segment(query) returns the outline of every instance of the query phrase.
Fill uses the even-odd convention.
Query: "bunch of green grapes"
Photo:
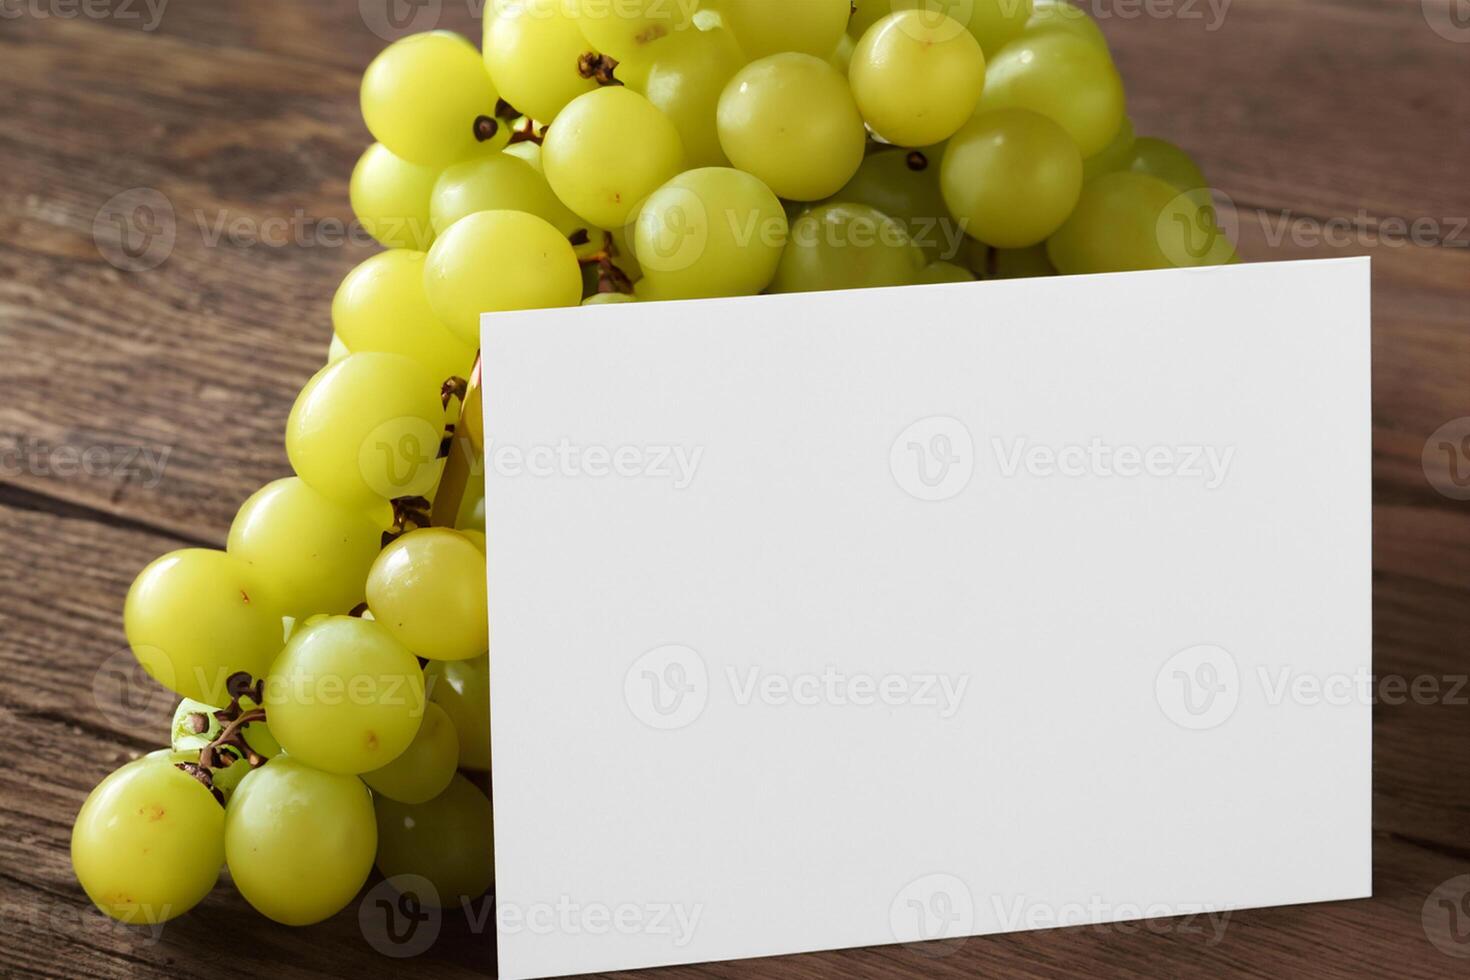
[[[283,426],[291,476],[266,485],[241,505],[223,550],[189,549],[162,556],[138,574],[124,605],[126,639],[147,673],[181,697],[166,746],[109,774],[85,801],[74,827],[72,853],[78,879],[99,908],[124,922],[161,923],[202,901],[225,868],[246,900],[275,921],[304,926],[351,904],[372,868],[431,882],[434,900],[456,906],[492,885],[491,803],[470,778],[491,768],[484,486],[467,461],[480,453],[477,389],[480,316],[528,309],[1212,265],[1235,260],[1198,166],[1169,142],[1136,136],[1105,37],[1084,11],[1062,0],[496,0],[486,7],[482,46],[438,30],[392,43],[365,70],[360,104],[371,142],[350,177],[351,207],[383,249],[349,273],[332,300],[329,362],[305,383]]]

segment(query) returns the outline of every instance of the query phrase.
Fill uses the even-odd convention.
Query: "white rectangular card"
[[[502,977],[532,977],[977,935],[1033,928],[1369,896],[1370,892],[1371,489],[1369,267],[1363,259],[487,315],[484,325],[498,947]]]

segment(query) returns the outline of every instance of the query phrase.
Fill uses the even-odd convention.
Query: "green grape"
[[[454,223],[442,233],[429,253],[425,269],[426,294],[435,313],[465,344],[477,346],[482,313],[579,305],[582,295],[582,275],[576,254],[568,239],[544,219],[524,212],[502,210],[476,212]]]
[[[402,160],[437,169],[486,149],[503,146],[509,135],[495,119],[498,94],[477,51],[465,38],[451,32],[437,31],[409,36],[390,45],[370,64],[363,77],[360,108],[374,138]]]
[[[556,197],[542,173],[522,158],[502,153],[452,165],[442,173],[433,192],[431,211],[433,226],[441,233],[461,218],[480,211],[520,211],[540,217],[555,227],[563,236],[570,237],[577,233],[590,234],[588,223],[577,217]]]
[[[333,364],[343,359],[351,352],[338,335],[334,331],[328,350],[327,364]]]
[[[964,235],[951,217],[940,190],[939,177],[943,147],[920,150],[882,149],[868,154],[850,181],[832,196],[830,201],[866,204],[905,224],[912,242],[921,247],[930,260],[954,260]]]
[[[471,473],[468,480],[455,525],[458,530],[476,530],[483,532],[485,528],[485,485],[483,473],[477,474]],[[582,305],[587,305],[586,300]]]
[[[272,593],[245,563],[220,550],[186,549],[164,555],[145,567],[132,584],[125,601],[124,626],[129,645],[146,672],[161,684],[182,696],[209,703],[227,703],[226,680],[241,670],[256,678],[262,677],[283,644],[283,612],[271,599]]]
[[[1108,145],[1100,152],[1084,160],[1084,183],[1104,174],[1129,168],[1134,157],[1135,133],[1131,120],[1126,115],[1122,121],[1118,131]]]
[[[532,140],[526,140],[508,145],[503,151],[504,155],[516,157],[524,161],[539,173],[544,173],[542,163],[541,144]]]
[[[992,272],[985,278],[996,279],[1008,279],[1042,277],[1056,275],[1057,271],[1050,261],[1045,243],[1019,249],[996,249],[994,255]]]
[[[976,39],[953,19],[912,9],[891,15],[877,22],[856,45],[849,73],[853,95],[867,124],[884,140],[904,146],[925,146],[948,139],[968,120],[978,103],[985,76],[985,58]]]
[[[1044,116],[1022,109],[1004,109],[974,117],[949,143],[941,167],[941,189],[949,209],[964,226],[966,233],[1000,248],[1028,247],[1044,240],[1064,222],[1076,204],[1082,187],[1082,160],[1076,146],[1063,128]]]
[[[900,223],[868,205],[837,203],[816,207],[791,224],[790,237],[770,290],[777,293],[905,285],[915,283],[925,263],[922,251],[913,244]]]
[[[74,822],[71,839],[71,858],[74,871],[86,894],[101,911],[116,920],[133,925],[159,924],[185,913],[205,898],[215,885],[225,858],[225,811],[204,784],[174,766],[172,754],[162,751],[128,763],[105,778],[88,796]]]
[[[464,660],[484,654],[488,646],[487,589],[485,555],[461,534],[448,528],[425,528],[403,535],[384,549],[373,564],[366,580],[367,602],[377,622],[416,655],[435,660]]]
[[[319,371],[300,392],[287,421],[286,452],[297,475],[324,496],[343,504],[367,510],[387,499],[427,495],[436,485],[445,463],[438,455],[447,416],[441,396],[442,381],[417,361],[394,353],[358,352]]]
[[[382,535],[392,521],[386,507],[376,520],[365,511],[329,500],[297,477],[274,481],[255,493],[240,508],[229,530],[227,552],[250,568],[270,592],[276,606],[297,619],[319,613],[346,613],[363,600],[365,578],[381,547]]]
[[[892,13],[905,10],[918,10],[931,22],[945,16],[964,25],[982,47],[987,58],[993,56],[1002,46],[1020,35],[1032,14],[1032,0],[856,0],[854,14],[848,29],[852,36],[859,39],[878,21]]]
[[[737,36],[741,47],[752,60],[783,52],[799,52],[823,58],[833,52],[846,28],[851,11],[850,0],[709,0],[705,5],[717,11]]]
[[[851,65],[852,58],[856,47],[856,42],[850,34],[844,33],[840,39],[837,46],[827,59],[830,64],[841,74],[848,75]]]
[[[474,363],[475,347],[465,343],[439,320],[429,303],[425,287],[426,253],[403,249],[396,249],[371,256],[346,276],[333,298],[332,315],[335,332],[352,351],[399,354],[417,361],[441,382],[451,377],[468,375]]]
[[[952,263],[940,261],[935,261],[924,267],[916,281],[919,284],[933,284],[971,282],[975,281],[975,277],[970,271]]]
[[[657,50],[657,57],[650,63],[642,89],[649,101],[670,119],[679,133],[689,167],[727,166],[729,162],[720,144],[716,115],[721,93],[728,82],[747,61],[730,31],[716,28],[703,31],[688,31],[673,38]]]
[[[225,813],[224,850],[232,880],[241,894],[255,909],[276,922],[294,926],[310,925],[330,917],[351,903],[371,872],[378,841],[372,796],[359,778],[322,772],[293,756],[280,756],[248,774],[236,790]]]
[[[458,736],[447,713],[438,704],[428,703],[426,707],[422,723],[412,743],[399,757],[382,768],[364,773],[362,778],[374,792],[400,803],[414,804],[426,802],[442,793],[456,773],[458,761]]]
[[[1048,242],[1048,256],[1062,274],[1098,273],[1225,264],[1234,252],[1208,210],[1168,183],[1148,175],[1125,171],[1103,175],[1087,185],[1073,214]]]
[[[454,909],[483,895],[494,883],[493,811],[489,799],[465,777],[455,774],[444,792],[428,802],[411,806],[379,795],[375,801],[378,843],[376,862],[379,870],[386,878],[414,875],[425,879],[433,886],[434,894],[417,894],[422,904]]]
[[[273,735],[288,754],[326,772],[354,775],[378,769],[397,758],[413,742],[424,712],[424,679],[414,655],[377,621],[336,615],[315,623],[293,636],[271,668],[265,686],[265,707]]]
[[[1078,37],[1058,32],[1050,32],[1021,38],[996,54],[987,68],[986,83],[976,113],[984,113],[1004,108],[1022,108],[1037,112],[1060,124],[1077,144],[1084,159],[1103,150],[1117,133],[1126,109],[1122,81],[1106,52]]]
[[[201,764],[201,751],[222,734],[224,727],[218,716],[222,709],[185,698],[177,706],[171,726],[172,751],[162,750],[175,763]],[[212,786],[227,802],[242,779],[252,769],[247,754],[229,744],[216,747],[210,773]],[[262,759],[274,758],[282,751],[264,721],[253,721],[242,726],[239,732],[249,749]],[[240,709],[247,711],[259,707],[246,695],[240,698]]]
[[[584,300],[582,306],[610,305],[633,302],[638,301],[635,295],[617,292],[605,292],[595,294]]]
[[[625,87],[607,87],[578,97],[565,107],[556,125],[549,130],[541,152],[546,178],[558,197],[577,214],[599,228],[621,228],[633,218],[645,197],[681,170],[684,153],[679,133],[672,120],[645,98]]]
[[[1034,11],[1025,25],[1025,34],[1033,36],[1047,32],[1069,33],[1098,46],[1104,51],[1108,50],[1107,40],[1098,24],[1086,11],[1069,0],[1034,0]]]
[[[491,768],[489,684],[488,655],[473,660],[461,661],[432,661],[425,667],[425,677],[430,700],[446,709],[459,739],[459,766],[466,770],[487,771]]]
[[[746,66],[729,81],[718,102],[717,123],[721,145],[734,166],[759,178],[782,198],[815,202],[831,195],[851,178],[863,160],[866,137],[864,123],[846,79],[827,62],[808,54],[789,52],[765,57]]]
[[[1132,153],[1122,167],[1136,172],[1159,178],[1179,190],[1187,192],[1203,207],[1212,207],[1212,199],[1205,176],[1193,159],[1184,151],[1172,143],[1152,137],[1143,137],[1136,140],[1132,146]]]
[[[779,199],[758,179],[740,170],[714,167],[688,171],[668,182],[651,196],[638,216],[635,246],[647,277],[666,298],[698,298],[757,294],[770,284],[787,239],[788,223]]]
[[[437,169],[407,162],[395,156],[382,143],[375,143],[362,155],[352,173],[349,189],[352,209],[366,231],[386,248],[427,250],[434,238],[434,230],[430,222],[429,202],[438,173]]]
[[[458,532],[469,540],[478,548],[482,555],[487,553],[487,539],[485,534],[482,530],[464,529]]]
[[[595,79],[581,75],[578,60],[591,49],[576,21],[574,6],[566,0],[498,0],[497,15],[484,21],[484,61],[503,99],[541,123],[550,124],[571,100],[598,87]]]
[[[675,0],[576,0],[578,26],[591,47],[622,62],[647,56],[649,49],[667,38],[689,32],[692,4]]]

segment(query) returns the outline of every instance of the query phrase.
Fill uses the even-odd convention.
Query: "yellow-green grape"
[[[346,357],[351,352],[338,335],[334,331],[328,350],[327,364],[332,364]]]
[[[504,155],[518,158],[524,161],[539,173],[543,173],[542,161],[541,144],[532,140],[525,140],[507,146],[503,152]]]
[[[496,16],[484,19],[484,60],[502,98],[536,120],[549,125],[575,97],[598,88],[595,79],[582,76],[578,60],[592,50],[576,21],[574,5],[565,0],[498,0]]]
[[[968,270],[952,263],[940,261],[935,261],[924,267],[916,281],[919,284],[933,284],[971,282],[975,281],[975,276]]]
[[[712,167],[688,171],[668,182],[650,197],[638,217],[635,244],[646,278],[654,282],[664,298],[699,298],[756,294],[770,284],[787,240],[788,222],[780,201],[759,179],[737,169]]]
[[[853,54],[849,75],[858,108],[870,127],[884,140],[904,146],[926,146],[950,138],[974,112],[985,78],[985,59],[978,41],[959,24],[948,18],[911,9],[881,19],[861,37]]]
[[[1097,22],[1081,7],[1069,0],[1034,0],[1034,9],[1030,18],[1025,25],[1025,34],[1032,35],[1053,31],[1072,34],[1107,51],[1108,47],[1106,38]]]
[[[488,655],[473,660],[459,661],[432,661],[425,667],[425,679],[430,699],[448,713],[459,740],[459,766],[466,770],[487,771],[491,768],[489,685],[489,670]]]
[[[1082,39],[1065,33],[1051,32],[1020,38],[995,55],[988,66],[984,88],[977,112],[983,113],[1003,108],[1022,108],[1037,112],[1060,124],[1075,141],[1084,159],[1103,150],[1117,133],[1126,109],[1122,82],[1107,52]]]
[[[437,169],[491,147],[503,146],[509,135],[494,117],[498,95],[479,53],[465,38],[451,32],[437,31],[404,37],[381,52],[364,73],[361,91],[361,109],[372,136],[402,160]]]
[[[378,794],[401,803],[414,804],[426,802],[443,792],[456,773],[458,761],[458,736],[448,715],[439,705],[428,702],[420,729],[411,744],[399,757],[382,768],[364,773],[362,779]]]
[[[691,4],[674,0],[576,0],[577,23],[591,48],[623,62],[648,56],[649,49],[667,38],[690,31]]]
[[[853,37],[860,38],[879,20],[892,13],[905,10],[916,10],[924,14],[931,22],[944,16],[963,24],[981,45],[987,57],[993,56],[1003,45],[1020,36],[1032,14],[1032,0],[856,0],[854,14],[848,28]]]
[[[1082,160],[1075,144],[1062,127],[1042,115],[1022,109],[1003,109],[975,117],[948,144],[941,168],[941,189],[950,211],[963,223],[967,233],[996,247],[1015,248],[1038,244],[1062,225],[1076,204],[1082,187]]]
[[[355,268],[342,282],[331,305],[335,332],[352,351],[396,353],[419,362],[440,382],[455,376],[467,376],[473,366],[476,347],[462,341],[441,322],[429,304],[425,288],[426,253],[404,249],[396,249],[374,255]]]
[[[172,763],[169,752],[151,754],[121,767],[103,780],[87,797],[72,827],[71,858],[76,877],[91,900],[106,916],[131,925],[159,924],[183,914],[203,900],[216,884],[225,858],[225,811],[207,787]]]
[[[742,48],[752,60],[783,52],[800,52],[824,58],[833,52],[841,35],[846,29],[851,10],[850,0],[714,0],[709,0],[705,5],[717,11],[735,34]]]
[[[424,715],[425,683],[416,658],[386,628],[371,620],[335,615],[316,623],[294,635],[271,667],[265,686],[265,707],[271,731],[287,754],[326,772],[355,775],[381,768],[396,759],[412,743]]]
[[[813,202],[832,195],[854,175],[863,158],[867,132],[847,80],[827,62],[808,54],[789,52],[765,57],[746,66],[731,79],[720,97],[716,119],[722,148],[735,167],[757,176],[781,198]]]
[[[850,69],[852,59],[856,46],[856,42],[850,34],[844,33],[840,39],[836,48],[827,58],[830,64],[842,74],[847,75]]]
[[[1157,138],[1143,137],[1133,142],[1131,155],[1124,166],[1137,173],[1145,174],[1159,178],[1179,190],[1187,192],[1203,207],[1212,207],[1212,199],[1205,176],[1193,159],[1176,145]]]
[[[563,236],[570,237],[579,232],[589,236],[592,230],[557,198],[542,173],[525,160],[506,152],[455,164],[444,170],[433,192],[431,210],[433,226],[440,233],[462,218],[477,212],[505,210],[520,211],[540,217],[555,227]]]
[[[867,205],[836,203],[816,207],[792,223],[787,247],[783,254],[770,290],[777,293],[907,285],[915,283],[925,263],[923,252],[913,244],[901,223]]]
[[[272,596],[274,604],[288,615],[299,619],[319,613],[346,613],[363,600],[365,578],[381,546],[382,535],[392,521],[386,507],[376,521],[365,511],[330,500],[296,477],[274,481],[252,495],[238,510],[228,534],[227,552],[250,568]]]
[[[437,169],[407,162],[397,157],[381,143],[374,143],[360,158],[352,174],[349,187],[352,210],[366,231],[386,248],[427,250],[434,238],[429,211],[430,198],[438,175]]]
[[[573,211],[598,228],[621,228],[632,220],[645,197],[682,169],[684,152],[680,135],[672,120],[643,96],[625,87],[607,87],[582,95],[567,105],[543,142],[542,157],[544,173],[554,192]]]
[[[612,305],[638,301],[635,295],[618,292],[604,292],[595,294],[584,300],[582,306]]]
[[[274,604],[271,592],[248,565],[225,552],[208,549],[185,549],[164,555],[145,567],[133,582],[125,600],[124,629],[133,652],[148,674],[162,685],[184,697],[212,704],[227,704],[226,681],[233,674],[242,671],[261,679],[283,644],[283,610]]]
[[[883,149],[868,154],[850,181],[832,196],[831,201],[866,204],[904,224],[912,241],[923,249],[929,260],[953,260],[963,242],[963,231],[951,216],[940,191],[939,177],[943,147],[919,150]]]
[[[404,883],[413,875],[432,884],[433,893],[414,894],[423,905],[455,909],[482,896],[494,883],[493,809],[488,798],[466,778],[456,774],[442,794],[425,803],[410,806],[379,795],[375,801],[378,841],[376,863],[380,872],[389,879]]]
[[[403,535],[384,549],[373,564],[366,581],[367,602],[377,622],[416,655],[435,660],[463,660],[483,655],[488,648],[486,556],[459,532],[445,528],[425,528]]]
[[[1086,185],[1074,213],[1048,242],[1048,256],[1062,274],[1081,274],[1217,265],[1229,262],[1234,250],[1215,222],[1211,213],[1177,188],[1155,177],[1127,171],[1103,175]]]
[[[487,539],[485,534],[482,530],[464,529],[459,531],[462,535],[472,542],[480,551],[484,555],[487,551]]]
[[[1051,263],[1045,243],[1020,249],[997,249],[994,254],[992,272],[986,277],[993,279],[1010,279],[1052,276],[1057,274],[1057,270]]]
[[[302,760],[290,755],[277,757],[247,775],[236,790],[225,814],[225,855],[232,879],[241,894],[255,909],[276,922],[294,926],[308,925],[331,917],[350,903],[370,874],[377,846],[377,827],[371,794],[359,778],[315,770]]]
[[[1108,145],[1100,152],[1084,160],[1084,183],[1104,174],[1129,168],[1134,158],[1135,132],[1130,118],[1124,116],[1118,131]]]
[[[395,353],[357,352],[319,371],[300,392],[287,420],[286,453],[297,475],[321,494],[346,505],[369,509],[394,498],[427,495],[436,485],[445,463],[439,456],[447,415],[441,396],[443,381],[417,361]]]
[[[568,239],[546,220],[525,212],[502,210],[476,212],[452,224],[440,235],[428,256],[424,279],[429,303],[436,314],[465,344],[478,346],[480,319],[483,313],[579,305],[582,295],[582,275],[576,254]]]
[[[635,253],[633,239],[637,229],[625,227],[612,230],[609,234],[611,238],[610,253],[612,260],[631,282],[636,283],[642,279],[644,274],[640,263]]]
[[[747,61],[730,31],[721,28],[687,31],[671,39],[659,49],[649,66],[642,89],[647,98],[672,121],[679,133],[689,167],[726,166],[729,162],[720,144],[716,116],[721,94],[729,80]]]

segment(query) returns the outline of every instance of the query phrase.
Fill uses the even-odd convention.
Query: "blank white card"
[[[498,952],[502,977],[532,977],[925,940],[957,945],[996,932],[1184,914],[1212,927],[1228,909],[1364,897],[1371,889],[1371,490],[1369,266],[1363,259],[486,315],[484,325]]]

